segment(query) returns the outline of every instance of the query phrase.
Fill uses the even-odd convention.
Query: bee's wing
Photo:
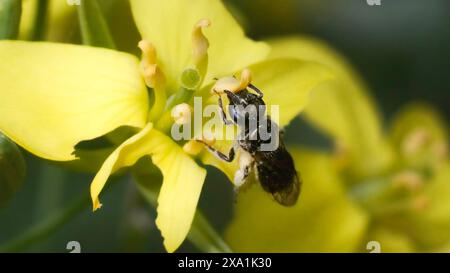
[[[286,187],[279,191],[275,192],[272,194],[275,200],[282,205],[287,206],[291,206],[295,205],[297,201],[300,194],[301,188],[301,182],[298,176],[294,175],[292,179],[294,180],[288,185],[290,186]]]

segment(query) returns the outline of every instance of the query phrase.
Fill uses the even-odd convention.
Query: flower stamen
[[[230,91],[235,93],[236,92],[246,89],[251,82],[252,78],[252,76],[251,71],[247,68],[245,68],[241,73],[239,81],[237,78],[233,77],[224,77],[218,80],[214,86],[213,87],[211,91],[217,93],[222,93],[226,90]]]
[[[163,72],[159,68],[157,64],[157,57],[156,50],[152,43],[145,40],[143,40],[138,43],[138,47],[140,48],[142,52],[141,69],[145,80],[148,87],[153,88],[153,89],[160,88],[165,84],[165,77]]]
[[[207,38],[203,35],[203,29],[210,26],[211,22],[207,19],[201,19],[194,27],[192,33],[192,53],[195,67],[196,67],[203,79],[205,76],[208,64],[208,54],[209,42]]]
[[[157,63],[157,57],[156,50],[152,43],[145,40],[143,40],[138,43],[138,47],[142,50],[141,71],[143,76],[146,84],[148,87],[152,88],[155,96],[155,102],[149,114],[150,120],[153,120],[160,116],[160,114],[164,111],[164,107],[166,103],[167,97],[166,99],[165,86],[166,80],[164,74],[158,66]]]
[[[175,123],[181,125],[189,123],[191,118],[192,111],[191,106],[186,103],[181,103],[172,108],[171,115],[174,120]]]

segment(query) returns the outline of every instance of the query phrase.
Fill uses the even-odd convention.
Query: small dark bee
[[[202,141],[210,151],[221,159],[228,162],[232,162],[235,159],[236,149],[241,149],[240,162],[240,168],[235,175],[234,182],[238,189],[242,185],[250,174],[251,170],[255,170],[256,177],[265,191],[272,194],[275,200],[282,205],[287,206],[293,206],[297,202],[300,192],[301,182],[295,169],[293,159],[286,149],[282,140],[278,125],[269,118],[265,113],[266,106],[263,100],[263,93],[253,85],[249,83],[248,87],[258,94],[251,93],[246,88],[237,92],[233,92],[226,90],[222,91],[227,95],[229,102],[229,113],[232,118],[232,121],[227,118],[223,105],[221,94],[215,91],[219,97],[218,104],[220,108],[223,121],[226,125],[237,124],[241,129],[239,136],[227,156],[226,155]],[[262,145],[270,143],[275,140],[276,145],[274,149],[270,150],[261,149]],[[270,137],[263,138],[261,134],[263,130],[270,133]],[[264,111],[248,111],[248,106],[254,106],[255,109],[261,109]],[[251,122],[255,122],[256,126],[248,126]]]

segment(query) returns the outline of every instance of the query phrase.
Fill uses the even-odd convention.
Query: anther
[[[204,78],[204,74],[205,75],[208,63],[208,52],[209,44],[208,40],[203,33],[203,29],[210,26],[211,22],[207,19],[201,19],[194,27],[192,33],[192,52],[194,63],[197,69]]]
[[[252,78],[252,75],[250,70],[246,68],[241,72],[240,78],[239,80],[235,77],[229,77],[231,76],[220,78],[222,79],[217,80],[211,91],[213,92],[222,93],[226,90],[236,93],[237,92],[246,89],[251,82]]]
[[[171,115],[174,120],[175,123],[181,125],[189,123],[191,118],[192,111],[191,106],[190,106],[186,103],[181,103],[172,108]]]
[[[152,43],[149,42],[145,40],[141,40],[138,44],[138,46],[141,50],[143,55],[142,58],[143,64],[147,65],[151,65],[156,64],[156,50]]]
[[[165,82],[165,78],[163,72],[159,68],[157,64],[157,57],[156,50],[152,43],[145,40],[143,40],[138,43],[138,47],[142,50],[141,70],[147,86],[151,88],[161,88]]]

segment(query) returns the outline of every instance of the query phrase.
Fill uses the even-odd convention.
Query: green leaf
[[[7,39],[16,39],[18,34],[20,22],[21,14],[21,7],[22,5],[21,0],[2,0],[0,3],[0,40]]]
[[[87,45],[115,49],[116,47],[111,35],[105,19],[103,15],[97,0],[81,0],[80,4],[78,7],[79,21],[82,35],[83,43]]]

